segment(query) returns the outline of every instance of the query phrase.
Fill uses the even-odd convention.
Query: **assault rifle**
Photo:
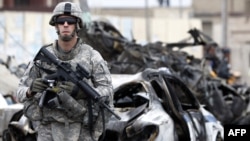
[[[87,70],[79,64],[77,64],[76,69],[76,71],[73,71],[70,66],[70,64],[63,62],[60,61],[51,53],[44,47],[42,47],[36,56],[34,60],[34,61],[38,60],[43,61],[54,64],[57,68],[56,72],[51,75],[50,74],[50,78],[54,78],[65,81],[70,81],[77,85],[88,97],[92,99],[96,102],[100,104],[100,106],[104,107],[118,119],[120,120],[121,118],[115,113],[110,108],[107,104],[101,101],[100,100],[101,97],[99,93],[94,90],[88,83],[82,80],[82,78],[87,78],[87,79],[91,78],[91,76]]]

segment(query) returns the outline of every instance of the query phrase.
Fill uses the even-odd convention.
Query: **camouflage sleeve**
[[[109,98],[113,99],[113,90],[111,77],[110,72],[108,68],[107,63],[102,57],[99,52],[98,53],[95,49],[92,54],[91,61],[91,62],[93,66],[92,71],[93,79],[93,83],[97,92],[102,96],[109,96]]]
[[[18,102],[23,102],[27,99],[26,94],[26,93],[30,86],[34,78],[36,78],[38,75],[38,71],[36,67],[34,65],[33,61],[31,61],[28,66],[24,73],[24,74],[20,80],[19,84],[17,89],[16,96]]]

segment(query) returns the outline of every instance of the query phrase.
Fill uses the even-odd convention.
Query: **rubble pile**
[[[249,86],[236,83],[237,77],[230,73],[230,68],[227,68],[229,62],[224,61],[224,58],[220,56],[224,53],[224,49],[220,49],[219,45],[208,36],[202,32],[196,29],[190,29],[188,32],[192,41],[182,40],[181,42],[173,43],[164,43],[160,41],[151,43],[144,45],[139,44],[134,40],[130,41],[123,36],[117,29],[108,22],[95,20],[88,30],[80,37],[97,50],[103,55],[104,59],[108,61],[110,68],[112,74],[134,74],[142,71],[148,68],[156,69],[162,67],[167,67],[187,85],[195,93],[201,104],[203,104],[224,124],[228,123],[243,124],[249,124],[243,122],[245,118],[248,118],[249,92]],[[181,49],[198,45],[203,47],[204,53],[203,58],[196,58]],[[214,50],[213,55],[211,52]]]

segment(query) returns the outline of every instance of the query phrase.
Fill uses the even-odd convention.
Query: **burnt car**
[[[23,108],[23,105],[19,103],[17,103],[12,95],[4,95],[0,93],[0,136],[3,136],[3,132],[8,126],[8,122],[9,124],[10,120],[14,114]]]
[[[36,140],[36,136],[35,132],[31,127],[32,124],[30,122],[23,114],[23,104],[17,102],[13,96],[14,95],[4,95],[0,93],[0,136],[2,140],[3,141],[34,141]]]
[[[214,115],[207,110],[204,105],[201,105],[190,89],[176,76],[172,74],[167,68],[151,69],[147,69],[138,73],[129,75],[113,74],[112,79],[113,79],[114,95],[114,106],[115,112],[121,117],[121,121],[114,117],[111,117],[104,133],[104,140],[107,141],[154,141],[167,141],[165,140],[174,141],[219,141],[224,139],[224,130],[222,125],[219,120],[216,119]]]
[[[224,138],[224,130],[221,122],[202,105],[199,102],[192,92],[179,78],[171,73],[167,68],[151,69],[147,69],[138,73],[129,75],[125,74],[112,74],[113,85],[114,89],[114,110],[121,118],[120,120],[113,116],[112,116],[107,125],[102,137],[102,141],[167,141],[165,140],[174,141],[222,141]],[[19,120],[10,120],[16,123],[21,123],[21,113],[17,115]],[[14,131],[9,126],[8,130],[10,135],[13,136]],[[14,130],[20,133],[24,133],[18,130]],[[11,121],[9,125],[14,125]],[[25,138],[28,135],[24,134]]]

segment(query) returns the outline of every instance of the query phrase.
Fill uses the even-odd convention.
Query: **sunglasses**
[[[77,23],[77,19],[76,18],[72,18],[67,17],[63,18],[57,18],[56,20],[56,24],[58,24],[62,25],[66,22],[68,23],[66,24],[73,25],[71,24],[76,24]]]

